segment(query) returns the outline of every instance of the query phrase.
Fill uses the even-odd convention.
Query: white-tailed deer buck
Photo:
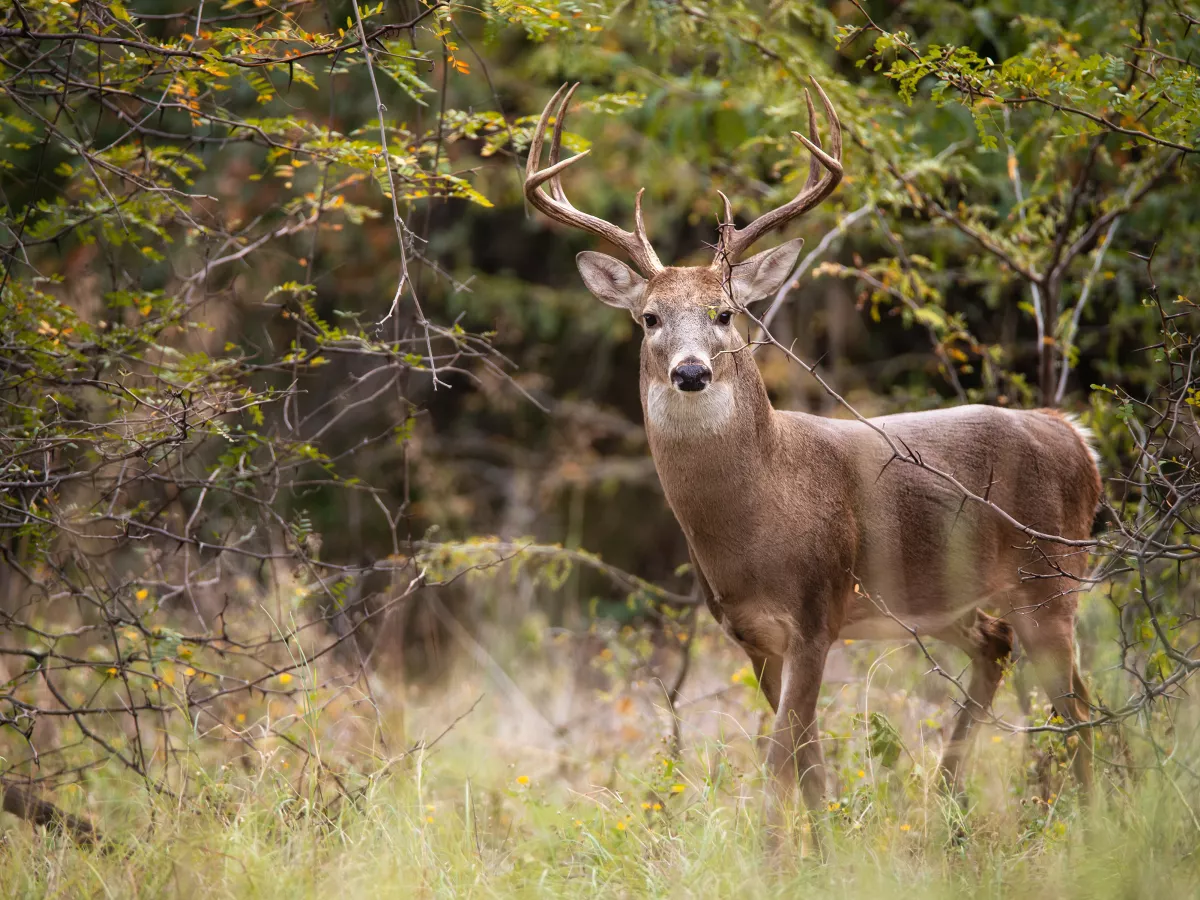
[[[928,635],[946,641],[971,655],[971,677],[942,759],[946,787],[958,794],[973,727],[989,708],[1017,634],[1057,712],[1070,724],[1091,718],[1087,691],[1073,659],[1076,592],[1086,565],[1086,544],[1101,493],[1100,475],[1085,432],[1054,410],[1019,411],[976,405],[869,419],[833,419],[774,409],[734,317],[749,304],[774,293],[788,276],[803,243],[798,239],[742,259],[757,239],[812,209],[834,191],[842,176],[840,123],[824,91],[814,82],[830,125],[829,152],[822,150],[812,100],[808,98],[810,139],[792,132],[812,156],[808,180],[796,198],[737,229],[727,202],[715,260],[707,267],[663,267],[646,237],[638,192],[633,233],[576,209],[567,198],[559,176],[586,153],[559,161],[564,118],[575,87],[564,86],[549,100],[530,145],[524,191],[530,203],[553,220],[596,234],[627,252],[642,274],[599,252],[582,252],[576,258],[584,283],[602,302],[627,310],[644,327],[639,388],[649,443],[665,495],[687,539],[693,565],[712,615],[749,656],[777,719],[767,756],[779,801],[791,796],[797,778],[807,807],[819,805],[825,781],[815,713],[827,651],[838,638],[894,639]],[[1077,772],[1086,790],[1090,783],[1090,752],[1085,739],[1077,756]],[[545,130],[554,116],[548,167],[540,169]]]

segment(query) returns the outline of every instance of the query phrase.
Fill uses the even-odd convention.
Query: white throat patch
[[[684,392],[667,385],[656,383],[650,385],[647,396],[647,424],[667,437],[683,439],[721,432],[732,418],[734,407],[734,395],[730,385],[720,382],[709,385],[705,390],[694,392]]]

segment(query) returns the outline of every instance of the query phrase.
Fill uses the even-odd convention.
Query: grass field
[[[970,777],[970,806],[964,817],[933,789],[933,768],[952,707],[950,687],[926,671],[912,647],[847,645],[830,665],[822,725],[833,790],[823,816],[833,839],[832,860],[822,864],[808,855],[780,868],[767,864],[758,823],[762,782],[754,743],[765,713],[742,662],[720,636],[703,629],[678,710],[684,749],[677,760],[668,754],[670,725],[655,672],[667,679],[679,653],[618,632],[585,644],[569,639],[508,648],[501,664],[463,665],[439,687],[401,694],[382,685],[384,731],[370,729],[354,707],[317,719],[297,715],[295,735],[314,755],[278,743],[189,762],[188,801],[172,802],[110,768],[54,795],[63,806],[96,820],[109,844],[88,849],[5,816],[0,863],[0,895],[7,897],[145,897],[171,895],[204,898],[610,896],[908,896],[1185,897],[1200,893],[1200,831],[1194,814],[1199,763],[1195,706],[1162,712],[1148,731],[1133,724],[1102,737],[1098,796],[1092,809],[1081,809],[1067,767],[1071,750],[1059,739],[982,728]],[[1014,690],[1006,685],[997,703],[1000,714],[1020,721]],[[966,837],[955,844],[947,836],[960,826]]]

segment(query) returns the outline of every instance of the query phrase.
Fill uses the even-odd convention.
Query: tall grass
[[[390,767],[371,778],[343,770],[343,793],[284,747],[248,760],[194,760],[189,800],[174,802],[111,770],[94,774],[83,789],[59,793],[60,802],[100,822],[109,843],[93,850],[9,820],[0,847],[0,896],[9,897],[77,896],[245,898],[463,896],[861,897],[899,896],[1180,897],[1196,895],[1200,883],[1200,831],[1194,813],[1200,756],[1195,705],[1102,738],[1099,789],[1091,807],[1081,804],[1067,770],[1071,749],[1053,737],[1028,738],[984,728],[977,744],[965,814],[934,790],[934,768],[950,705],[908,653],[848,648],[848,676],[826,686],[823,726],[834,789],[820,824],[832,836],[832,858],[823,864],[806,853],[778,866],[767,861],[758,814],[763,784],[753,737],[762,719],[762,700],[738,680],[741,663],[717,637],[705,634],[680,712],[685,747],[678,760],[669,756],[661,687],[621,665],[621,651],[598,654],[584,667],[548,651],[525,665],[516,683],[502,687],[483,671],[465,669],[442,690],[397,696],[388,717],[394,744],[416,748],[472,708],[432,749],[393,754]],[[867,751],[870,710],[897,724],[903,751],[890,769]],[[552,733],[530,710],[567,727]],[[1007,690],[1000,709],[1012,715],[1015,698]]]

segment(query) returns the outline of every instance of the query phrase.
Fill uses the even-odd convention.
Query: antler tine
[[[598,235],[623,249],[647,278],[664,269],[646,235],[641,208],[642,191],[638,192],[635,204],[635,232],[627,232],[609,222],[576,209],[570,202],[561,184],[560,173],[581,160],[591,151],[584,151],[560,161],[562,133],[568,105],[579,83],[569,86],[565,84],[555,93],[543,111],[531,140],[526,166],[524,193],[531,205],[553,220]],[[549,119],[553,112],[555,119],[548,168],[540,169],[542,148]],[[550,187],[550,195],[541,187],[548,182]]]
[[[831,127],[831,146],[832,154],[839,164],[838,168],[840,173],[840,163],[842,156],[842,133],[840,119],[836,111],[824,90],[816,79],[810,76],[813,85],[819,94],[827,117],[830,121]]]
[[[731,202],[727,196],[722,191],[718,190],[718,194],[722,199],[724,207],[724,214],[721,226],[733,224],[733,215]]]
[[[810,130],[816,139],[815,143],[798,132],[791,132],[810,152],[820,162],[836,177],[835,185],[841,179],[842,171],[841,161],[842,141],[840,120],[826,94],[815,79],[809,78],[820,95],[826,114],[831,124],[831,143],[832,155],[826,154],[821,146],[819,137],[813,124],[814,115],[810,97],[806,94],[810,112]]]
[[[536,176],[540,161],[546,126],[556,102],[567,88],[565,83],[554,94],[544,109],[531,139],[526,166],[526,189],[530,179]]]
[[[634,236],[642,247],[643,251],[651,258],[657,261],[656,255],[646,233],[644,223],[642,211],[642,198],[645,191],[644,187],[639,189],[635,197],[635,227]]]
[[[731,203],[727,195],[722,191],[717,191],[723,202],[724,212],[722,219],[718,224],[718,240],[714,262],[714,267],[718,260],[725,258],[727,254],[725,248],[727,236],[736,231]]]
[[[816,120],[816,114],[810,93],[806,88],[804,93],[808,114],[808,132],[810,138],[816,146],[823,149],[819,131]],[[815,155],[810,154],[810,162],[809,173],[804,188],[806,190],[814,186],[820,179],[822,172],[822,166]]]
[[[555,122],[549,158],[549,163],[552,168],[559,162],[561,151],[561,144],[562,134],[565,127],[565,121],[570,102],[576,90],[580,86],[578,82],[570,87],[558,108],[555,114]],[[566,195],[562,184],[560,175],[555,175],[549,182],[552,197],[561,202],[573,207]]]
[[[722,226],[722,238],[712,265],[716,268],[735,263],[745,251],[767,232],[783,225],[813,208],[830,195],[840,182],[843,174],[842,161],[842,138],[840,121],[828,97],[814,77],[810,79],[820,98],[830,125],[830,153],[826,153],[821,145],[813,103],[807,89],[805,95],[810,119],[809,124],[812,140],[796,131],[791,132],[805,147],[811,155],[809,174],[804,187],[792,201],[762,215],[740,230]],[[726,219],[731,220],[726,199],[727,208]]]

